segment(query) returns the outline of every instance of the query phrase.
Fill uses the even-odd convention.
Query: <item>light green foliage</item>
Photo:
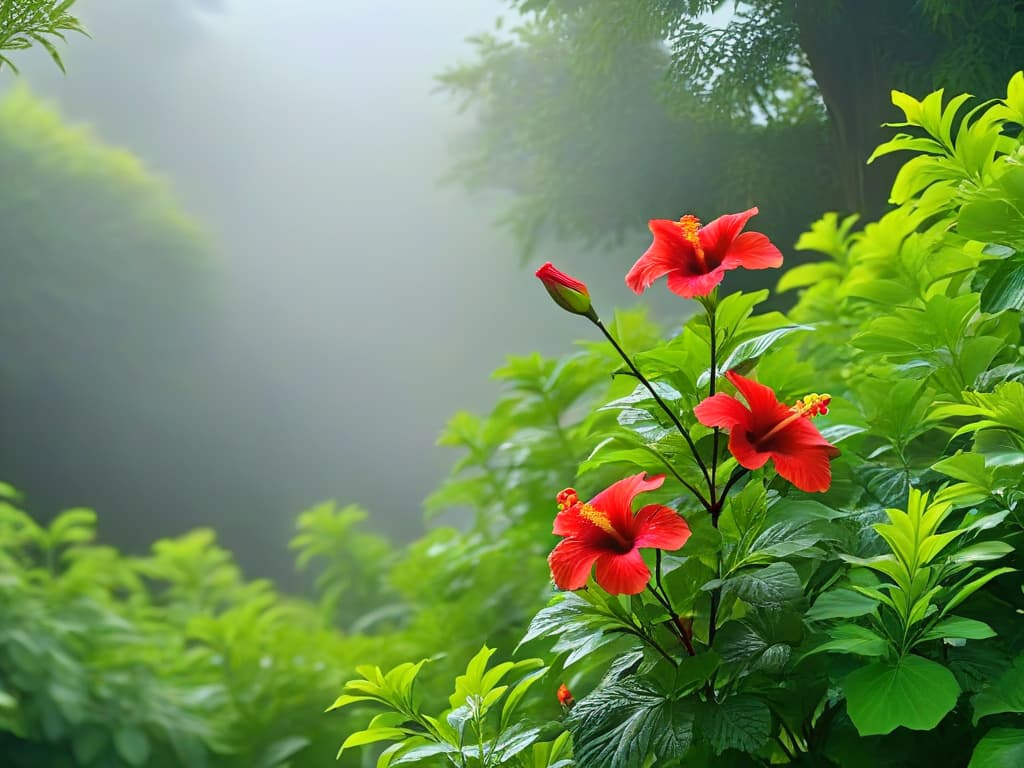
[[[66,32],[85,33],[82,25],[71,11],[76,0],[0,0],[0,70],[6,65],[17,74],[17,68],[5,52],[28,49],[34,44],[43,47],[56,65],[64,72],[64,66],[59,51],[54,43],[54,38],[64,41]]]
[[[551,768],[567,765],[567,734],[555,732],[544,739],[540,725],[532,725],[519,718],[518,707],[531,688],[548,672],[539,658],[488,665],[494,650],[485,646],[470,660],[464,673],[455,679],[455,688],[448,700],[450,707],[436,716],[425,714],[415,690],[416,679],[425,662],[401,664],[385,674],[377,667],[363,666],[358,669],[363,678],[347,681],[344,693],[335,700],[332,710],[364,702],[383,704],[388,711],[375,716],[367,728],[349,735],[339,750],[339,757],[347,749],[382,741],[394,742],[381,754],[377,768],[402,765],[451,765],[457,768],[511,766],[519,768]]]
[[[0,512],[0,751],[11,768],[63,768],[67,766],[277,768],[322,765],[336,751],[335,723],[320,713],[360,659],[386,657],[386,650],[369,637],[344,637],[324,624],[318,607],[281,596],[267,582],[245,580],[228,553],[216,546],[212,532],[204,531],[156,543],[150,556],[129,559],[110,548],[95,544],[95,516],[90,510],[70,510],[43,527],[18,507],[16,495],[5,487]]]
[[[324,502],[302,513],[296,522],[299,532],[290,543],[291,548],[298,551],[296,565],[301,571],[318,562],[320,567],[315,583],[319,602],[325,612],[325,619],[351,628],[357,620],[362,632],[378,622],[396,618],[396,605],[379,605],[388,591],[383,579],[396,556],[389,542],[381,536],[358,531],[356,527],[366,519],[367,512],[354,504],[340,509],[332,502]]]

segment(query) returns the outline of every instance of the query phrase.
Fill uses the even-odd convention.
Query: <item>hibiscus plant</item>
[[[607,343],[603,375],[612,374],[615,387],[570,433],[589,441],[589,451],[547,512],[556,541],[547,558],[554,594],[527,626],[517,651],[538,658],[486,667],[489,649],[474,658],[443,717],[426,716],[410,691],[419,666],[363,670],[335,706],[375,702],[386,711],[344,745],[389,741],[376,766],[406,765],[643,768],[651,766],[963,766],[993,768],[1024,765],[1024,603],[1019,572],[1024,534],[1024,370],[1020,347],[1024,288],[1024,74],[1016,74],[1005,99],[968,108],[966,95],[945,102],[941,90],[920,101],[894,91],[905,131],[874,153],[915,152],[894,181],[891,212],[855,233],[856,217],[824,216],[796,245],[828,257],[784,273],[778,289],[803,291],[790,313],[755,312],[769,292],[727,292],[729,270],[779,268],[784,257],[766,234],[744,230],[757,208],[701,224],[694,216],[649,222],[653,243],[626,274],[627,286],[640,294],[665,276],[667,289],[697,309],[667,341],[633,350],[620,322],[604,324],[585,283],[546,263],[535,273],[559,307],[588,320]],[[504,442],[523,447],[508,476],[529,484],[533,444],[504,433]],[[512,524],[500,535],[523,547]]]

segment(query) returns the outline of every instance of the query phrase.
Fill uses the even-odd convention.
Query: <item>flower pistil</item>
[[[826,415],[831,398],[829,394],[812,393],[796,401],[795,405],[790,408],[791,415],[778,423],[769,431],[761,437],[761,442],[766,441],[774,435],[802,417],[812,418],[818,415]]]
[[[695,257],[700,267],[702,272],[707,272],[708,268],[703,247],[700,241],[698,234],[700,227],[700,219],[692,214],[688,214],[681,217],[677,224],[682,232],[683,236],[693,247]]]

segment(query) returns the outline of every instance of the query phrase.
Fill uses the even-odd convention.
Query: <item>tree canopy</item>
[[[896,167],[886,161],[864,167],[871,150],[882,141],[881,124],[895,117],[888,100],[889,90],[921,91],[941,85],[985,97],[999,94],[1011,67],[1024,53],[1023,23],[1013,0],[985,3],[896,0],[831,0],[815,3],[780,0],[600,0],[512,0],[522,19],[509,31],[500,20],[494,31],[473,37],[476,59],[441,74],[441,84],[477,114],[477,130],[462,146],[453,176],[474,187],[498,187],[513,193],[504,221],[528,251],[545,232],[597,243],[655,216],[680,214],[684,208],[708,215],[757,203],[781,240],[792,242],[803,221],[828,207],[879,213]]]

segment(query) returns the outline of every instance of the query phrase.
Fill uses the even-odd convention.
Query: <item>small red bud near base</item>
[[[541,280],[551,297],[560,307],[574,314],[583,315],[596,322],[598,317],[592,306],[589,292],[585,284],[563,273],[548,262],[536,271],[536,276]]]
[[[559,703],[564,709],[568,710],[575,704],[575,700],[568,688],[563,682],[557,692],[557,698]]]

